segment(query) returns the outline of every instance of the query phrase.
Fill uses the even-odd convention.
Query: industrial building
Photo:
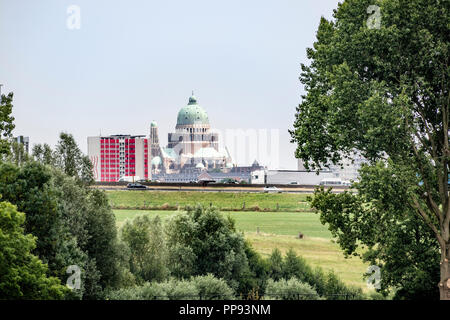
[[[319,185],[322,181],[336,178],[336,174],[331,171],[323,171],[318,174],[315,172],[292,170],[256,170],[251,173],[251,184],[287,184],[310,185]]]

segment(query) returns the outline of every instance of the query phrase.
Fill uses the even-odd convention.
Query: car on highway
[[[283,191],[283,190],[279,188],[272,186],[274,187],[264,187],[263,191],[265,192],[263,193],[282,193]]]
[[[229,178],[225,179],[220,180],[220,182],[218,183],[225,184],[239,184],[239,183],[236,179]]]
[[[139,183],[130,183],[127,185],[127,189],[147,189],[147,187],[146,186]]]

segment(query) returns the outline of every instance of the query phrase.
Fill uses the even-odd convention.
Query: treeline
[[[10,254],[16,258],[5,261],[6,268],[1,271],[0,280],[1,286],[9,290],[0,290],[0,297],[4,299],[36,298],[45,299],[101,299],[106,288],[120,286],[128,271],[124,257],[122,260],[122,249],[118,241],[114,215],[103,192],[88,188],[93,181],[90,163],[78,148],[72,136],[68,134],[62,133],[57,147],[45,157],[40,157],[34,152],[32,156],[18,158],[14,148],[5,156],[0,164],[0,189],[1,201],[7,207],[1,211],[2,219],[1,232],[5,239],[11,239],[14,233],[22,232],[22,236],[27,238],[29,242]],[[46,266],[45,275],[50,279],[58,279],[61,286],[49,294],[37,294],[28,283],[34,278],[27,278],[21,271],[24,266],[20,258],[20,250],[27,250],[33,257],[37,257]],[[67,290],[65,285],[68,277],[67,268],[74,265],[81,269],[81,287],[77,290]],[[14,212],[14,216],[21,216],[21,212],[25,213],[25,219],[13,219],[9,212]],[[6,244],[1,246],[2,253],[9,252],[10,247]],[[15,225],[14,230],[8,227],[13,221]]]

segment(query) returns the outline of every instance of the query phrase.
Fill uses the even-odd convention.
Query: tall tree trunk
[[[450,243],[446,241],[445,247],[442,252],[442,258],[440,270],[441,275],[441,279],[439,283],[440,297],[441,300],[450,300]]]

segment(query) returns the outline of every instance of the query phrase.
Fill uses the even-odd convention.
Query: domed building
[[[208,114],[198,103],[196,97],[192,93],[187,105],[180,109],[177,116],[177,121],[174,133],[168,133],[168,146],[160,149],[157,134],[157,127],[156,122],[151,122],[150,139],[152,143],[152,156],[162,158],[161,165],[161,170],[166,173],[174,173],[192,170],[207,169],[223,169],[229,167],[231,162],[231,158],[227,149],[219,148],[219,135],[211,130]]]

